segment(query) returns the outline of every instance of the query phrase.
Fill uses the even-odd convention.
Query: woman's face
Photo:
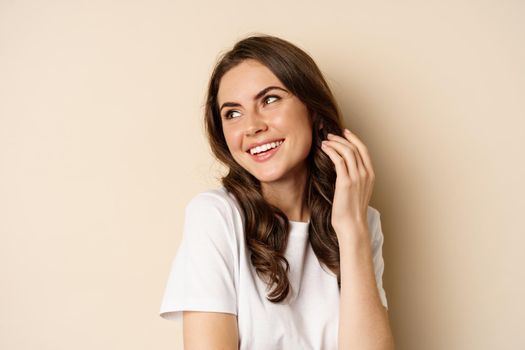
[[[297,178],[299,174],[306,171],[306,159],[312,145],[312,124],[306,106],[282,84],[278,78],[264,65],[254,59],[247,59],[228,71],[221,79],[217,98],[224,134],[229,150],[236,162],[263,183],[268,183]]]

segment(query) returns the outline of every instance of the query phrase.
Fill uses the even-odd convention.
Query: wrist
[[[336,228],[334,227],[340,246],[343,245],[347,246],[350,245],[361,245],[364,243],[370,243],[370,239],[369,232],[367,225],[360,223],[355,223],[353,224],[345,225],[341,227],[339,226]]]
[[[332,225],[338,237],[339,236],[368,236],[368,223],[364,221],[356,220],[354,221],[344,222],[340,222],[336,225]]]

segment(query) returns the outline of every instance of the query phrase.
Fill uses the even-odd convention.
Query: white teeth
[[[283,143],[282,139],[281,141],[275,142],[273,142],[259,146],[250,149],[250,152],[253,156],[254,155],[261,152],[266,151],[272,148],[275,148]]]

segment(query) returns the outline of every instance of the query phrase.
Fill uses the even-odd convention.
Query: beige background
[[[218,166],[212,160],[202,129],[202,108],[207,80],[218,54],[249,33],[263,32],[284,37],[309,51],[326,75],[345,114],[345,124],[369,146],[378,178],[371,204],[381,211],[384,235],[385,287],[389,301],[391,322],[398,350],[443,350],[525,349],[525,296],[524,219],[525,79],[525,4],[521,1],[425,1],[195,2],[191,5],[177,1],[0,1],[0,348],[54,350],[77,349],[182,349],[181,325],[160,319],[158,311],[170,265],[180,241],[184,206],[195,193],[217,185]]]

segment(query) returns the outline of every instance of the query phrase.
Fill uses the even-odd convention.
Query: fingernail
[[[344,130],[346,133],[350,133],[350,131],[346,128]]]

